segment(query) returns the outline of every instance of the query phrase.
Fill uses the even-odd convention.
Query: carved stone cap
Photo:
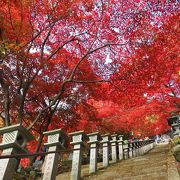
[[[100,132],[94,132],[92,133],[87,134],[88,138],[89,137],[90,142],[97,141],[103,140],[102,139],[102,138],[100,134],[98,133]]]
[[[113,134],[111,135],[112,139],[116,139],[117,141],[118,135],[119,134]]]
[[[87,134],[87,136],[88,136],[101,135],[98,133],[100,132],[94,132]]]
[[[55,130],[47,131],[43,133],[43,134],[47,136],[48,140],[48,142],[43,144],[48,147],[55,146],[59,147],[60,148],[64,148],[66,144],[66,141],[68,141],[68,137],[64,131],[63,129],[57,129]]]
[[[180,127],[180,123],[176,124],[175,123],[170,126],[174,127]]]
[[[118,141],[123,141],[123,135],[118,135]]]
[[[118,135],[117,134],[113,134],[112,136],[111,134],[112,141],[111,139],[111,143],[116,142],[117,142],[118,139],[117,138]]]
[[[63,139],[68,140],[69,139],[67,135],[66,134],[63,129],[57,129],[55,130],[47,131],[43,133],[43,134],[47,136],[52,135],[59,134]]]
[[[34,140],[35,139],[33,135],[24,127],[20,124],[16,124],[16,125],[9,126],[1,128],[0,129],[0,134],[3,134],[8,133],[13,131],[17,131],[21,132],[21,134],[25,136],[28,142],[29,141]]]
[[[109,136],[110,138],[110,133],[106,133],[106,134],[101,135],[102,137]]]
[[[86,135],[84,131],[77,131],[75,132],[69,133],[69,135],[73,137],[76,136],[80,136],[81,140],[81,141],[86,140],[84,141],[89,140],[88,136]]]
[[[128,144],[124,144],[123,146],[123,150],[124,149],[128,148]]]
[[[176,135],[180,135],[180,130],[178,130],[174,132],[173,135],[175,136]]]
[[[117,134],[112,134],[111,137],[117,137],[119,135]]]
[[[102,142],[108,141],[112,140],[112,139],[109,133],[101,135],[102,139],[103,139]]]

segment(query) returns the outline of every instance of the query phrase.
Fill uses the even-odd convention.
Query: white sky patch
[[[144,93],[143,96],[146,97],[149,95],[146,93]]]
[[[110,59],[110,55],[109,53],[106,57],[105,64],[108,64],[112,62],[112,59]]]
[[[31,48],[30,51],[30,53],[33,53],[31,54],[42,51],[38,48]],[[50,52],[46,46],[44,48],[44,53],[46,54],[50,54]]]
[[[120,33],[120,32],[119,28],[113,28],[114,31],[118,33]]]

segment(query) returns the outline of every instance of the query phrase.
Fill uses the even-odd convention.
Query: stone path
[[[103,170],[102,165],[100,162],[98,165],[98,169],[99,169],[97,173],[93,175],[89,175],[88,170],[88,166],[83,166],[82,172],[82,176],[81,174],[83,180],[169,180],[168,177],[168,164],[169,150],[168,145],[157,145],[155,149],[151,150],[148,154],[134,158],[128,159],[115,164],[111,164],[108,168],[104,169]],[[70,178],[70,173],[64,173],[58,176],[57,176],[56,180],[69,180]],[[180,178],[176,176],[175,176],[171,179],[174,180],[180,180]]]

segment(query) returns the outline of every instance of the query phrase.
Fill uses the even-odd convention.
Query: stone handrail
[[[146,140],[142,141],[138,140],[126,143],[127,144],[123,143],[123,136],[116,134],[107,134],[101,135],[97,132],[91,133],[86,135],[83,131],[79,131],[68,134],[72,139],[71,145],[73,146],[72,152],[73,154],[72,161],[71,180],[79,180],[81,176],[81,169],[82,155],[83,149],[88,143],[90,155],[89,173],[95,173],[97,170],[97,155],[98,149],[102,149],[103,163],[103,167],[105,168],[109,166],[109,160],[112,159],[112,163],[116,163],[121,160],[139,156],[145,154],[154,147],[154,140]],[[13,126],[9,126],[8,128],[0,128],[0,134],[3,134],[3,140],[0,145],[0,149],[2,149],[2,155],[8,155],[9,157],[0,161],[0,180],[8,180],[12,179],[13,174],[16,170],[15,167],[17,167],[19,163],[16,158],[12,155],[14,152],[23,154],[24,156],[26,142],[32,140],[33,140],[33,136],[24,128],[20,125]],[[44,132],[44,134],[48,139],[44,146],[48,147],[48,153],[46,153],[46,160],[43,165],[44,167],[43,176],[43,180],[55,180],[57,172],[58,161],[61,155],[60,151],[66,151],[64,145],[69,139],[68,137],[62,129],[55,130]]]

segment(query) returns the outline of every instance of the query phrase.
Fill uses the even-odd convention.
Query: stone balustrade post
[[[89,137],[89,141],[88,143],[90,146],[90,160],[89,173],[95,173],[97,170],[97,157],[98,149],[99,141],[102,140],[102,139],[99,133],[97,132],[93,132],[95,133],[91,133],[87,135]]]
[[[72,136],[72,140],[71,144],[73,145],[73,154],[72,165],[71,176],[71,180],[80,180],[81,172],[81,164],[82,156],[82,152],[84,145],[84,141],[87,140],[88,140],[88,136],[83,132],[85,131],[79,131],[77,132],[69,133],[70,136]]]
[[[109,146],[111,138],[109,134],[105,134],[101,136],[102,138],[101,145],[102,143],[103,153],[103,167],[108,167],[109,165]]]
[[[146,139],[144,142],[144,154],[147,153],[148,149],[148,144]]]
[[[48,147],[48,152],[54,151],[58,151],[64,149],[65,149],[65,143],[68,138],[64,131],[61,129],[56,129],[58,130],[53,130],[42,133],[48,138],[48,142],[43,145],[46,147]],[[60,153],[56,152],[58,153],[53,153],[47,154],[44,169],[43,180],[55,180],[56,178],[57,172],[58,162],[60,158]]]
[[[145,144],[146,146],[144,139],[142,142],[142,155],[144,155],[145,151]]]
[[[153,147],[153,140],[151,138],[149,141],[149,149],[150,151]]]
[[[146,151],[147,152],[151,150],[151,140],[146,140],[146,145],[147,143],[146,148],[147,146]]]
[[[117,136],[119,135],[115,134],[112,134],[114,135],[111,135],[112,140],[110,141],[111,145],[111,150],[112,158],[112,162],[115,163],[117,162]]]
[[[151,141],[147,140],[147,153],[150,149],[150,142]]]
[[[129,158],[132,158],[133,156],[133,152],[132,143],[130,142],[128,143],[129,153]]]
[[[150,151],[149,150],[149,140],[146,140],[146,152]]]
[[[141,152],[142,143],[140,139],[138,144],[139,150],[139,156],[143,155],[142,154],[142,150]]]
[[[153,147],[157,146],[156,145],[156,141],[154,139],[153,141]]]
[[[145,144],[143,139],[141,143],[142,143],[142,145],[141,152],[143,156],[144,154],[144,148]]]
[[[139,139],[138,144],[138,156],[142,155],[141,154],[141,143]]]
[[[20,154],[24,154],[28,153],[25,149],[26,143],[29,141],[34,140],[34,138],[30,132],[20,124],[15,124],[17,125],[14,125],[6,127],[0,129],[0,134],[3,135],[2,142],[0,145],[0,149],[2,150],[2,156],[5,155]],[[16,170],[17,166],[18,168],[19,161],[15,158],[9,158],[5,159],[1,159],[0,162],[0,180],[11,180],[13,179],[13,175]]]
[[[143,146],[143,141],[141,139],[139,142],[139,155],[143,155],[143,148],[142,150]]]
[[[149,142],[149,150],[151,150],[151,139]]]
[[[119,141],[118,139],[118,144],[119,156],[119,160],[123,160],[123,135],[118,135]]]
[[[154,147],[154,140],[151,140],[151,149],[155,148]]]
[[[137,141],[135,142],[136,152],[136,156],[139,156],[139,145],[138,147],[139,142]]]
[[[148,148],[147,144],[148,146],[147,140],[144,141],[145,145],[145,149],[144,147],[145,151],[144,153],[147,153],[148,149],[146,148]]]
[[[128,159],[129,157],[129,150],[128,143],[124,144],[123,145],[123,149],[124,159]]]
[[[132,145],[132,151],[133,157],[136,157],[136,151],[135,142],[133,140]]]
[[[141,141],[139,139],[138,144],[138,153],[140,157],[141,155]]]

